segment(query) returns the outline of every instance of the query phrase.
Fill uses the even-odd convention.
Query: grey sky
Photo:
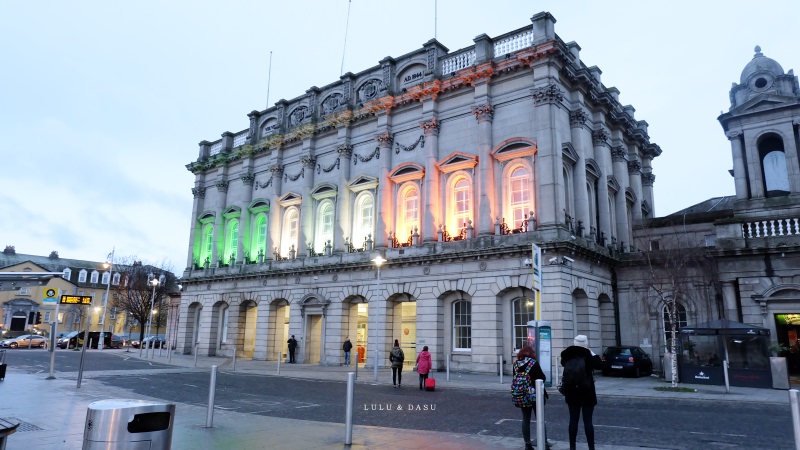
[[[269,104],[303,95],[308,88],[332,83],[340,78],[348,0],[288,1],[146,1],[134,2],[74,1],[0,2],[0,39],[5,63],[0,71],[0,162],[0,246],[15,245],[18,253],[45,255],[56,249],[64,257],[102,261],[114,246],[120,256],[137,256],[147,262],[168,261],[178,273],[186,266],[194,178],[184,166],[197,158],[197,142],[218,139],[223,131],[237,132],[248,127],[247,112],[267,107],[269,52],[273,51]],[[779,7],[749,2],[528,1],[439,0],[435,27],[434,0],[352,0],[343,71],[361,72],[387,56],[396,57],[417,49],[434,36],[452,51],[471,45],[478,34],[495,36],[530,24],[531,15],[547,10],[557,18],[556,33],[565,40],[579,43],[583,62],[601,68],[603,84],[619,88],[621,103],[634,105],[637,119],[648,121],[651,141],[660,145],[664,153],[654,161],[656,214],[665,215],[711,197],[733,194],[730,147],[715,117],[729,108],[728,92],[753,54],[755,44],[789,71],[797,59],[792,32],[800,12],[800,2],[783,2]]]

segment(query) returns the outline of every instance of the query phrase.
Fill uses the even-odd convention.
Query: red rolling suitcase
[[[425,380],[425,390],[428,391],[434,391],[436,383],[435,378],[430,378],[430,377]]]

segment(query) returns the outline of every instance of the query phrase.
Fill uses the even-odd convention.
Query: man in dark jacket
[[[584,358],[585,374],[589,383],[589,388],[584,391],[578,392],[564,391],[565,400],[568,405],[570,418],[569,427],[569,434],[570,450],[576,450],[576,443],[578,424],[582,413],[584,428],[589,450],[595,450],[593,422],[592,418],[594,407],[597,403],[596,391],[593,376],[593,370],[601,368],[601,358],[589,349],[588,338],[584,335],[579,335],[574,337],[574,345],[566,348],[561,354],[561,365],[566,366],[569,360],[576,358]]]
[[[297,342],[294,335],[291,335],[291,338],[287,341],[290,361],[289,359],[290,364],[291,363],[295,363],[295,351],[297,346]]]
[[[353,347],[351,342],[347,336],[343,344],[343,349],[345,358],[344,362],[344,366],[349,366],[350,364],[350,355],[352,347]]]

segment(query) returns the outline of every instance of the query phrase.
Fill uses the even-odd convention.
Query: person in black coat
[[[568,406],[570,418],[569,425],[569,434],[570,450],[576,450],[576,443],[578,424],[582,413],[584,428],[589,450],[595,450],[594,435],[594,430],[592,421],[593,411],[597,401],[595,385],[593,375],[594,369],[601,369],[601,358],[589,349],[588,338],[584,335],[579,335],[574,338],[573,345],[566,348],[561,354],[561,365],[565,366],[570,359],[577,358],[584,358],[587,378],[590,382],[590,389],[582,393],[565,393],[565,400]]]
[[[289,363],[295,363],[295,351],[298,344],[296,339],[294,335],[291,335],[291,338],[287,341],[289,353],[289,359],[290,357]]]

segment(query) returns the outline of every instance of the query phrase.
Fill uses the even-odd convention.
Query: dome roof
[[[740,81],[741,84],[745,84],[753,74],[761,72],[769,72],[776,76],[784,75],[784,72],[779,63],[772,59],[764,56],[761,52],[760,46],[756,46],[754,50],[755,54],[752,60],[746,65],[741,74]]]

